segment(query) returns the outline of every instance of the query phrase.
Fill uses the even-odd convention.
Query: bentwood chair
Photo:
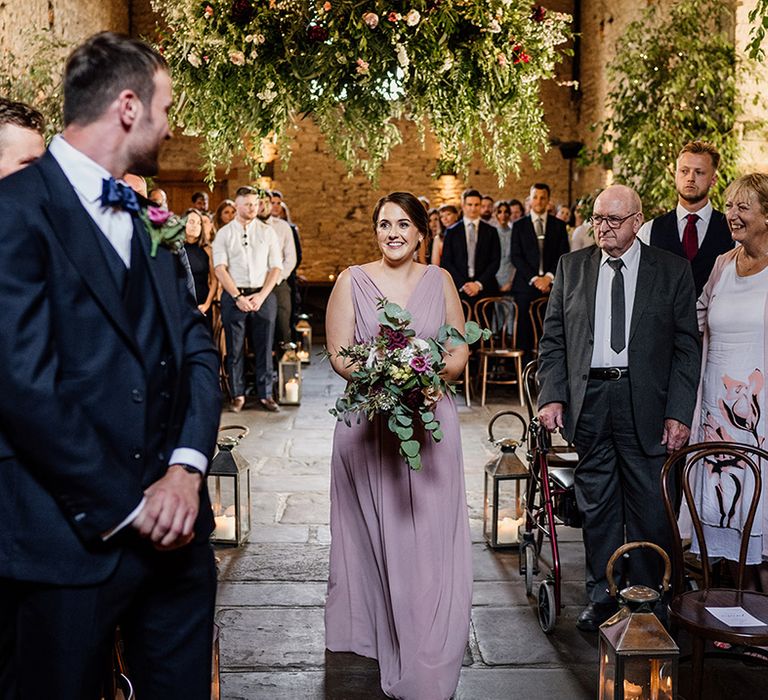
[[[750,536],[757,508],[762,496],[761,461],[768,460],[768,452],[756,447],[728,442],[710,442],[690,445],[676,452],[667,459],[662,469],[661,480],[662,494],[673,537],[674,596],[669,605],[670,622],[674,630],[682,628],[692,636],[692,686],[689,700],[702,700],[703,663],[706,641],[720,641],[735,645],[768,646],[768,595],[744,589],[745,564]],[[742,531],[735,588],[712,587],[709,558],[701,520],[693,497],[692,480],[701,469],[716,471],[728,470],[740,476],[745,499],[749,496],[749,507]],[[684,569],[683,548],[675,508],[675,496],[670,485],[673,470],[679,470],[683,494],[689,510],[694,533],[700,549],[702,582],[699,590],[684,590]],[[754,626],[731,626],[721,621],[710,612],[711,608],[741,608],[763,624]]]
[[[539,343],[543,334],[543,325],[549,296],[544,296],[533,301],[530,305],[528,310],[534,337],[533,351],[535,355],[538,355],[538,349]]]
[[[516,347],[518,312],[517,304],[509,297],[486,297],[475,304],[475,314],[481,326],[491,330],[492,334],[489,340],[481,340],[477,354],[480,360],[481,406],[485,406],[487,385],[517,385],[520,404],[524,406],[524,398],[522,365],[523,351]],[[499,361],[510,361],[514,366],[514,377],[510,379],[502,376],[489,376],[489,369],[498,369]]]
[[[466,406],[471,408],[470,385],[470,362],[473,351],[472,347],[469,347],[469,357],[461,379],[456,380],[454,383],[463,385]],[[473,312],[472,307],[467,300],[462,299],[461,302],[464,314],[465,322],[473,321]]]

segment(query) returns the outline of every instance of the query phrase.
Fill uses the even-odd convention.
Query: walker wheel
[[[544,633],[549,634],[554,630],[556,623],[557,612],[555,600],[554,583],[551,579],[547,578],[540,585],[538,591],[538,620],[541,628]]]

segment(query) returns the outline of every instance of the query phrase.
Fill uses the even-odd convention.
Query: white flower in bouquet
[[[382,363],[386,357],[386,351],[384,348],[373,346],[371,349],[365,364],[366,369],[371,369],[375,366]]]
[[[405,18],[407,25],[412,27],[417,25],[420,21],[421,17],[420,13],[415,9],[411,9],[407,14]]]

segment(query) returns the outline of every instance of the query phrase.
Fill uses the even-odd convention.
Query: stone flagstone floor
[[[239,449],[252,465],[253,529],[249,543],[240,549],[217,548],[220,564],[217,621],[221,628],[222,699],[229,700],[348,700],[385,698],[379,687],[377,666],[373,661],[350,654],[331,654],[324,651],[323,613],[329,545],[329,461],[335,419],[327,412],[344,386],[326,362],[317,361],[306,367],[301,407],[284,407],[279,414],[268,414],[249,405],[241,414],[222,413],[222,425],[243,424],[252,430]],[[597,697],[597,637],[578,632],[573,625],[583,601],[583,555],[579,532],[566,528],[560,529],[564,579],[564,609],[553,634],[545,636],[537,625],[535,601],[527,599],[518,569],[518,554],[492,552],[482,541],[483,466],[495,454],[487,440],[487,424],[495,411],[516,406],[512,393],[495,392],[488,406],[467,408],[459,398],[474,565],[474,595],[470,639],[455,700],[510,700],[534,697],[578,700]],[[720,660],[708,663],[707,700],[761,698],[766,671]],[[500,422],[497,434],[505,429]]]

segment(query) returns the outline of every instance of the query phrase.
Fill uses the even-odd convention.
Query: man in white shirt
[[[0,459],[8,488],[0,488],[0,645],[10,638],[12,648],[0,647],[0,697],[23,700],[50,697],[66,700],[95,700],[101,697],[103,674],[119,623],[136,692],[144,698],[210,698],[210,667],[215,589],[215,564],[209,540],[213,518],[203,477],[215,447],[220,409],[218,359],[203,320],[186,287],[186,278],[177,256],[164,246],[152,253],[140,203],[122,178],[129,171],[145,177],[157,174],[159,147],[170,136],[167,115],[172,102],[171,81],[165,59],[144,43],[105,31],[88,39],[69,56],[64,73],[64,130],[40,159],[0,183],[0,203],[5,225],[0,228],[0,291],[4,298],[0,361],[4,369],[4,390],[0,396]]]
[[[226,336],[228,377],[233,411],[239,412],[245,404],[245,341],[247,336],[255,359],[256,394],[262,409],[276,413],[279,408],[273,397],[273,379],[272,350],[277,312],[277,303],[273,290],[282,275],[283,256],[278,237],[273,228],[260,221],[257,216],[260,205],[258,191],[248,186],[237,189],[235,201],[236,218],[219,230],[213,244],[213,260],[216,275],[223,289],[221,304],[222,321]]]
[[[41,156],[45,149],[43,137],[44,121],[42,115],[36,110],[22,103],[0,98],[0,178],[5,177],[29,164]]]
[[[561,256],[550,295],[539,352],[538,416],[543,426],[550,431],[558,429],[575,445],[580,461],[575,473],[575,494],[582,518],[587,570],[586,589],[588,604],[577,619],[577,628],[593,632],[616,610],[616,603],[607,595],[606,565],[613,552],[627,540],[648,540],[668,550],[669,529],[660,494],[660,472],[666,456],[683,446],[688,439],[698,384],[701,347],[696,318],[693,280],[688,262],[667,252],[635,240],[643,218],[640,197],[629,187],[618,185],[605,189],[595,200],[592,221],[598,245]],[[656,587],[661,576],[657,561],[645,552],[633,552],[623,569],[632,583]]]

